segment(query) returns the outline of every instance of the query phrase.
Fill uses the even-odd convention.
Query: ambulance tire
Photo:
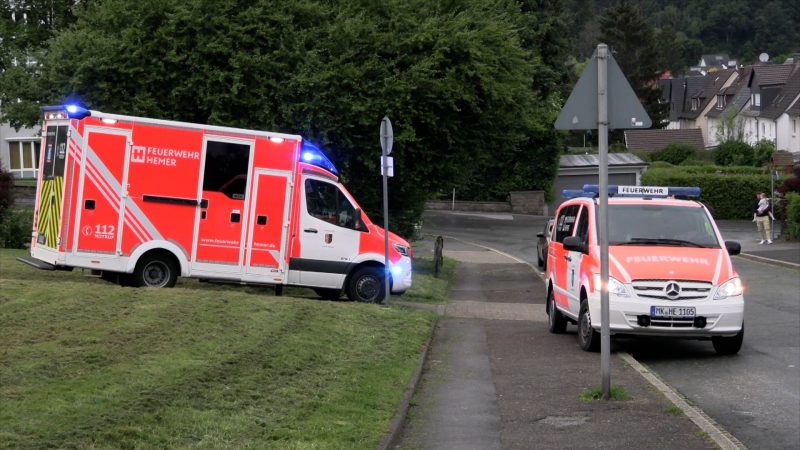
[[[583,299],[581,302],[578,325],[578,339],[580,347],[585,351],[590,352],[598,352],[600,349],[600,334],[591,327],[591,318],[589,313],[587,300]]]
[[[734,336],[730,337],[716,336],[712,337],[712,344],[718,355],[733,355],[738,353],[741,348],[743,342],[744,328],[744,324],[742,324],[742,330]]]
[[[561,334],[566,331],[567,321],[561,312],[556,308],[553,296],[552,289],[549,289],[547,298],[548,328],[550,333]]]
[[[341,297],[342,291],[341,289],[313,288],[314,292],[321,298],[327,300],[337,300]]]
[[[154,253],[145,255],[138,261],[135,269],[132,275],[132,282],[134,286],[139,287],[168,288],[172,288],[176,283],[178,277],[178,273],[176,265],[172,257],[164,253]]]
[[[375,267],[366,266],[358,269],[349,277],[347,284],[346,290],[348,298],[352,301],[371,303],[379,303],[383,300],[385,289],[383,275],[382,271]]]

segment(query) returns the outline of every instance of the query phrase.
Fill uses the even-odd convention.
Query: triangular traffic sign
[[[595,51],[561,111],[555,123],[555,128],[565,130],[585,130],[598,128],[598,79],[597,56]],[[607,91],[609,128],[616,129],[649,128],[653,123],[610,52],[607,63]]]

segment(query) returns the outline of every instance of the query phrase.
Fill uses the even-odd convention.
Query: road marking
[[[638,361],[632,356],[626,352],[618,353],[620,357],[664,395],[704,432],[723,450],[730,450],[746,449],[746,446],[724,429],[700,409],[689,404],[684,397],[660,379],[657,374]]]

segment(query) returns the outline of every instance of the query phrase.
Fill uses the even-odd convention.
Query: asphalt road
[[[715,354],[709,341],[674,341],[662,339],[637,339],[615,340],[613,348],[627,351],[654,370],[661,378],[680,392],[750,448],[769,449],[800,448],[800,279],[798,271],[735,258],[734,264],[746,287],[746,333],[743,348],[737,356],[721,357]],[[536,234],[544,225],[545,217],[527,216],[464,214],[444,212],[427,212],[422,230],[424,234],[445,235],[494,248],[536,266]]]

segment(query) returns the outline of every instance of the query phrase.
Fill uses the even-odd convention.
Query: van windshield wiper
[[[615,243],[612,245],[664,245],[679,246],[692,247],[707,248],[707,246],[690,241],[677,239],[657,238],[632,238],[626,242]]]

